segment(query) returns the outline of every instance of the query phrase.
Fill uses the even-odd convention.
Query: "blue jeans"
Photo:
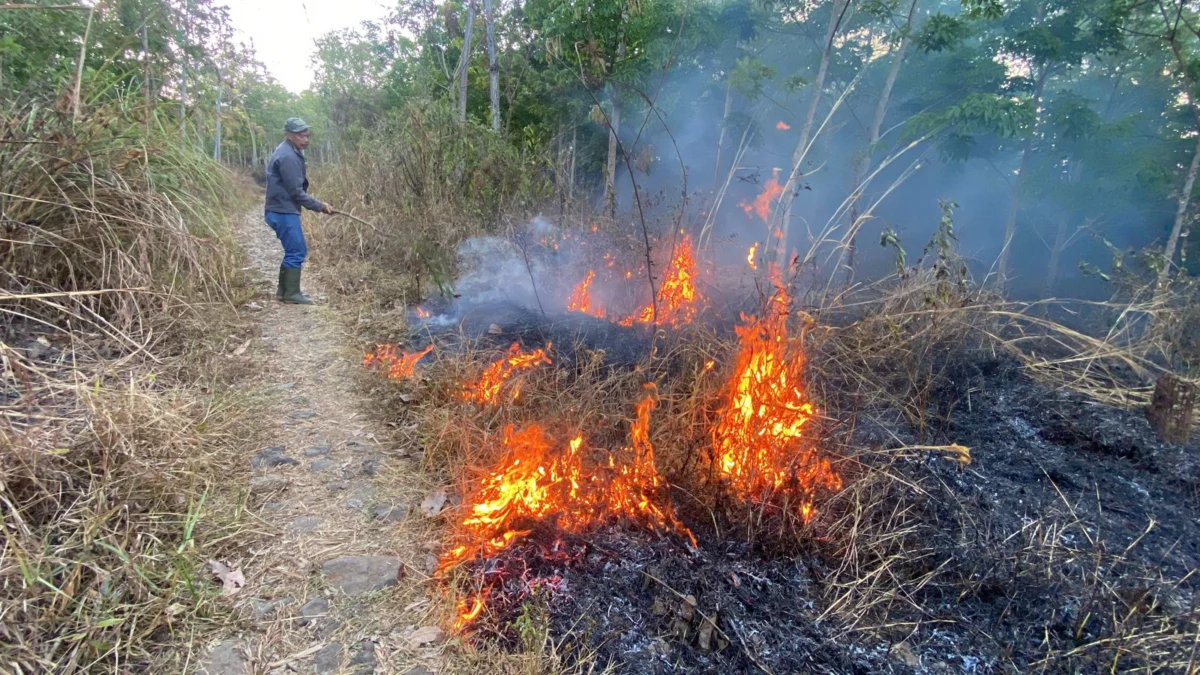
[[[294,268],[300,268],[306,259],[307,253],[307,247],[301,225],[301,219],[299,214],[289,214],[266,211],[265,216],[266,223],[274,230],[284,249],[283,267]]]

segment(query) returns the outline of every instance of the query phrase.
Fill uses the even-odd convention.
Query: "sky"
[[[259,59],[282,85],[294,92],[299,92],[309,87],[312,81],[311,58],[315,51],[315,40],[328,32],[355,26],[363,21],[382,18],[395,1],[368,0],[227,0],[234,27],[243,39],[253,44]]]

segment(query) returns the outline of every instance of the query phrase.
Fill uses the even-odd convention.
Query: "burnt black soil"
[[[959,443],[970,447],[974,462],[965,468],[936,454],[902,460],[889,470],[921,490],[896,489],[894,501],[911,507],[905,523],[916,528],[884,550],[903,557],[888,573],[907,583],[907,593],[852,626],[837,614],[818,620],[834,592],[840,558],[835,536],[785,555],[748,544],[727,531],[719,538],[702,517],[688,519],[702,547],[693,553],[677,538],[615,529],[592,537],[558,562],[541,560],[525,576],[558,579],[548,594],[552,633],[625,673],[864,673],[1185,672],[1196,628],[1197,579],[1187,577],[1200,563],[1199,445],[1180,447],[1160,443],[1140,412],[1099,405],[1077,394],[1052,391],[1026,378],[1012,363],[990,362],[962,368],[954,383],[939,393],[938,409],[953,411],[920,440],[926,444]],[[854,438],[858,448],[881,449],[918,441],[914,430],[901,424],[861,422]],[[1154,630],[1185,636],[1148,651],[1145,636]],[[929,581],[917,589],[912,582],[926,575]]]

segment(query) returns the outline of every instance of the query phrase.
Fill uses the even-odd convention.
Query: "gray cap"
[[[291,117],[286,120],[284,128],[287,133],[301,133],[309,129],[307,123],[302,119],[298,117]]]

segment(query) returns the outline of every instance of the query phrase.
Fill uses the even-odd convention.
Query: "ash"
[[[1015,364],[997,361],[965,365],[955,384],[939,392],[935,404],[945,417],[924,443],[960,443],[970,446],[974,462],[966,468],[936,457],[905,460],[889,468],[927,491],[915,505],[920,527],[904,542],[913,559],[889,573],[930,579],[852,625],[834,613],[820,618],[838,592],[838,553],[821,540],[790,556],[740,542],[738,530],[713,530],[711,514],[687,514],[703,550],[692,552],[677,538],[614,527],[588,537],[584,553],[556,564],[550,576],[560,580],[548,595],[552,635],[624,673],[949,673],[1111,673],[1115,650],[1088,648],[1095,643],[1121,644],[1119,671],[1186,672],[1187,652],[1196,633],[1200,547],[1200,474],[1196,460],[1200,444],[1179,447],[1160,443],[1140,412],[1103,406],[1074,394],[1049,390],[1021,374]],[[914,431],[894,421],[863,426],[854,436],[861,447],[917,441]],[[1184,636],[1175,647],[1148,648],[1137,636],[1159,630]]]

